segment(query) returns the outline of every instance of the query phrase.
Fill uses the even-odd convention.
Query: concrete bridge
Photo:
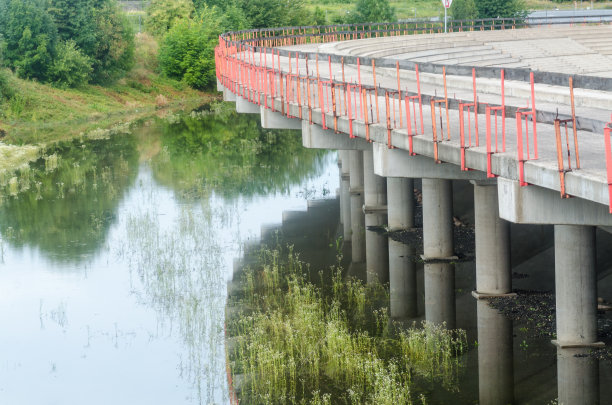
[[[610,145],[612,91],[612,26],[607,24],[587,25],[566,21],[522,29],[507,20],[495,30],[482,21],[448,34],[434,33],[439,28],[396,23],[352,26],[271,29],[224,34],[216,51],[218,88],[240,113],[260,114],[263,128],[301,129],[304,147],[339,150],[341,215],[345,240],[351,241],[354,267],[364,266],[368,281],[390,281],[392,317],[410,317],[414,269],[405,258],[415,253],[398,244],[370,236],[365,227],[386,224],[391,231],[414,227],[414,179],[421,179],[422,188],[425,295],[426,320],[454,325],[454,301],[453,180],[468,180],[473,184],[476,240],[476,289],[472,296],[481,299],[512,294],[509,224],[554,224],[556,311],[560,375],[575,366],[567,352],[603,345],[597,339],[597,301],[595,229],[612,227],[612,156]],[[559,403],[593,403],[588,379],[595,374],[585,364],[584,379],[559,383]],[[502,327],[479,340],[490,343],[491,356],[505,340]],[[481,403],[510,403],[512,393],[497,390]]]

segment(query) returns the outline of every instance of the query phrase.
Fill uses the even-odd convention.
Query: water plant
[[[342,276],[342,269],[338,263],[330,269],[331,283],[323,283],[319,286],[309,280],[310,268],[289,248],[264,249],[259,256],[259,262],[244,269],[237,292],[230,297],[231,315],[228,320],[228,333],[233,343],[229,355],[234,381],[242,381],[237,388],[241,402],[252,404],[273,403],[316,404],[335,403],[358,404],[399,404],[424,403],[425,398],[414,390],[413,379],[416,375],[437,381],[452,389],[461,367],[459,355],[467,348],[465,332],[448,330],[442,325],[423,324],[392,334],[387,307],[380,303],[389,297],[381,284],[371,286],[354,279],[345,280]]]

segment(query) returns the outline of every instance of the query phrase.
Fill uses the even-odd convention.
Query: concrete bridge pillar
[[[438,179],[423,179],[422,184],[423,206],[423,231],[424,259],[441,259],[450,258],[454,254],[453,234],[452,211],[452,183],[450,180]]]
[[[568,349],[558,348],[557,357],[558,399],[558,405],[596,405],[600,403],[599,399],[599,364],[598,360],[588,355],[589,349],[582,348]]]
[[[351,250],[352,254],[351,267],[349,270],[349,274],[364,281],[366,280],[365,267],[366,256],[365,233],[365,220],[363,211],[364,197],[364,182],[363,151],[352,150],[349,152],[350,172],[350,207],[351,239]]]
[[[387,184],[385,178],[377,175],[374,173],[373,150],[367,150],[363,152],[364,187],[364,195],[365,211],[386,211],[387,201]]]
[[[454,265],[450,263],[454,253],[452,211],[452,184],[450,180],[438,179],[422,179],[423,207],[423,226],[424,262],[425,316],[426,321],[438,324],[445,323],[448,328],[454,328],[456,319],[455,310],[455,290]]]
[[[414,180],[410,178],[387,177],[387,195],[388,217],[388,226],[390,231],[414,228],[414,214],[415,204],[413,191],[414,189]]]
[[[568,345],[582,345],[587,346],[597,343],[597,329],[596,312],[597,308],[596,259],[595,226],[561,225],[555,225],[554,230],[555,256],[555,279],[556,301],[557,344],[562,347]]]
[[[416,264],[414,260],[415,248],[409,245],[388,238],[389,252],[389,272],[390,294],[390,317],[397,319],[413,318],[417,316],[417,283]]]
[[[341,150],[338,152],[341,159],[340,178],[340,198],[341,220],[343,227],[343,237],[345,242],[351,242],[351,208],[350,185],[350,152]]]
[[[474,189],[475,232],[476,252],[476,291],[474,295],[478,297],[496,296],[511,293],[512,285],[510,259],[510,230],[509,223],[499,218],[498,194],[496,181],[490,182],[484,181],[472,181]]]
[[[513,349],[513,338],[512,321],[487,304],[487,300],[478,300],[477,305],[478,345],[479,402],[479,404],[484,405],[512,404],[514,400]]]

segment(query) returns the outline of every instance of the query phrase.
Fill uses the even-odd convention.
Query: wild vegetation
[[[331,283],[320,271],[320,285],[314,285],[309,269],[290,248],[263,249],[257,264],[246,269],[233,296],[229,300],[228,333],[230,337],[230,357],[233,376],[240,401],[255,404],[273,403],[328,404],[335,403],[358,404],[395,404],[426,403],[426,396],[416,388],[415,381],[423,379],[436,381],[453,390],[462,365],[458,356],[466,347],[466,336],[462,330],[447,330],[443,326],[425,323],[393,332],[385,303],[388,299],[388,292],[381,284],[367,285],[355,279],[344,279],[339,265],[331,267]]]

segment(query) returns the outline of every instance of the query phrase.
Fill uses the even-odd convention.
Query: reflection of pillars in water
[[[390,313],[392,318],[411,318],[417,316],[416,264],[414,260],[415,249],[411,246],[393,240],[388,238],[389,254]],[[390,231],[409,229],[414,227],[414,211],[415,207],[414,194],[414,180],[407,178],[395,178],[387,177],[387,186],[388,226]]]
[[[454,329],[456,321],[455,302],[455,296],[454,292],[455,286],[455,278],[454,265],[446,262],[435,263],[431,262],[424,265],[425,314],[425,319],[429,322],[436,324],[440,324],[445,323],[447,328]]]
[[[416,264],[413,258],[415,251],[414,247],[393,240],[389,237],[388,241],[389,247],[389,271],[390,293],[390,316],[393,318],[412,318],[417,316],[417,289]]]
[[[366,264],[367,282],[370,283],[378,282],[385,283],[389,280],[389,265],[388,242],[388,237],[375,231],[367,230],[368,227],[385,225],[387,215],[378,213],[365,213],[366,237]]]
[[[557,340],[560,345],[587,345],[595,343],[597,338],[596,304],[597,291],[595,262],[596,258],[595,235],[595,227],[588,226],[555,225],[554,230],[555,254],[555,277]]]
[[[365,256],[366,252],[365,245],[365,220],[363,212],[363,202],[364,204],[363,189],[364,174],[363,165],[363,153],[360,151],[349,151],[350,156],[349,160],[350,164],[350,199],[351,231],[351,249],[352,253],[351,268],[348,270],[350,275],[365,281]]]
[[[408,229],[414,227],[414,209],[415,205],[414,198],[414,180],[407,178],[397,178],[387,177],[387,194],[388,216],[388,226],[390,231]]]
[[[340,173],[341,177],[340,188],[340,196],[341,218],[343,226],[343,237],[346,242],[351,242],[351,209],[350,186],[350,155],[349,151],[339,151],[342,161]]]
[[[479,384],[479,404],[486,405],[509,404],[513,403],[513,385],[514,381],[513,372],[513,340],[512,321],[488,305],[487,301],[480,299],[477,303],[478,335],[478,362]]]
[[[591,357],[586,356],[590,351],[585,348],[558,348],[557,354],[558,400],[558,405],[594,405],[599,404],[599,367],[598,360]]]
[[[498,193],[495,180],[494,182],[474,182],[475,237],[476,247],[476,293],[482,295],[499,295],[511,293],[512,286],[510,260],[510,230],[508,222],[499,218]]]
[[[387,237],[376,232],[367,230],[369,227],[385,225],[387,221],[386,210],[387,198],[386,179],[374,174],[373,155],[372,150],[363,152],[364,190],[364,205],[366,233],[366,271],[368,283],[377,282],[388,282],[388,248]]]
[[[423,208],[423,229],[424,261],[425,315],[426,320],[438,324],[445,322],[448,328],[454,328],[456,319],[454,285],[455,287],[454,265],[448,262],[454,253],[452,219],[452,184],[450,180],[428,179],[422,179]]]

